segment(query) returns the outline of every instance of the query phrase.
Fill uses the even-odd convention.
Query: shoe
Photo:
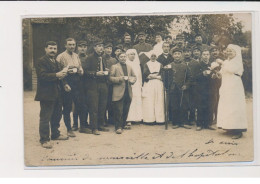
[[[41,144],[42,147],[47,149],[51,149],[52,147],[52,143],[51,145],[50,141],[46,142],[45,142]]]
[[[172,128],[175,129],[179,128],[179,125],[173,125]]]
[[[192,128],[186,125],[181,125],[180,127],[187,129],[191,129]]]
[[[129,130],[131,129],[131,126],[126,125],[124,128],[124,129]]]
[[[202,127],[198,126],[197,125],[196,131],[198,131],[202,130]]]
[[[131,126],[131,122],[129,122],[128,121],[127,126]]]
[[[88,128],[80,128],[79,131],[81,133],[92,134],[92,131]]]
[[[73,125],[72,130],[73,131],[77,131],[78,129],[78,127],[74,127]]]
[[[72,130],[71,130],[67,132],[68,137],[76,137],[76,136]]]
[[[214,127],[210,126],[208,126],[207,129],[212,130],[216,130]]]
[[[100,132],[96,129],[97,130],[93,130],[93,134],[96,135],[100,135]]]
[[[116,132],[116,134],[122,134],[122,130],[121,129],[117,129]]]
[[[53,140],[68,140],[70,138],[68,136],[60,135],[58,137],[54,138],[51,139]]]
[[[242,137],[243,136],[242,132],[240,133],[239,133],[235,135],[234,135],[230,138],[234,139],[238,139]]]
[[[98,130],[100,131],[109,132],[109,129],[102,126],[103,127],[99,127]]]

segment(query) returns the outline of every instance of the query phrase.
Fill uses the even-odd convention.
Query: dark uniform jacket
[[[83,67],[82,65],[84,72],[84,77],[85,89],[89,90],[97,88],[97,83],[99,82],[103,82],[107,83],[108,77],[109,76],[98,76],[97,77],[96,72],[100,71],[100,64],[99,59],[102,59],[103,69],[104,72],[107,67],[106,64],[104,61],[104,59],[95,52],[89,56],[88,57],[86,60],[86,63]]]
[[[136,50],[138,54],[141,52],[148,52],[153,49],[152,45],[144,42],[145,43],[139,43],[133,46],[133,49],[137,49]]]
[[[60,97],[60,91],[62,86],[62,82],[56,77],[56,73],[62,70],[62,69],[58,62],[55,59],[55,63],[51,61],[47,55],[46,55],[42,57],[37,61],[35,66],[37,75],[37,89],[35,99],[37,101],[53,101],[58,100],[56,99]],[[66,82],[64,79],[63,81],[64,85]]]
[[[158,56],[157,61],[161,63],[164,67],[165,66],[173,62],[173,58],[171,54],[168,54],[167,59],[164,55],[164,53],[162,53],[162,54]]]

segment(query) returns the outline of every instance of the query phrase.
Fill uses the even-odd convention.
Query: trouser
[[[125,92],[122,98],[118,101],[114,101],[113,104],[114,113],[115,125],[115,129],[121,129],[125,127],[126,123],[126,121],[128,114],[131,102],[131,98],[130,98],[128,90],[125,90]]]
[[[195,91],[196,89],[192,86],[189,91],[189,115],[188,119],[190,123],[191,122],[196,121],[196,99],[195,101],[196,97],[196,91]]]
[[[78,127],[78,122],[80,109],[77,109],[77,108],[74,103],[73,121],[73,127]],[[84,100],[84,110],[85,118],[84,116],[85,122],[85,126],[88,126],[88,121],[87,123],[88,117],[88,115],[89,113],[87,105],[86,100]]]
[[[110,85],[108,87],[108,98],[107,105],[107,109],[106,109],[108,113],[107,114],[105,117],[106,119],[106,123],[109,124],[114,124],[113,110],[112,103],[112,99],[113,87],[114,86]]]
[[[59,98],[55,101],[40,101],[40,108],[41,106],[40,115],[40,121],[39,128],[40,138],[40,142],[43,143],[49,141],[50,141],[50,127],[51,129],[51,138],[56,138],[60,136],[60,133],[58,129],[60,126],[60,122],[62,115],[62,102],[60,98]],[[50,124],[51,126],[48,125]]]
[[[169,117],[172,122],[173,125],[182,125],[188,122],[188,109],[189,105],[188,96],[188,91],[183,91],[183,92],[179,89],[175,89],[174,91],[170,93],[170,102],[169,113]]]
[[[98,129],[100,127],[104,126],[105,120],[106,106],[107,108],[108,90],[107,83],[105,82],[98,82],[97,80],[96,87],[92,88],[93,89],[88,89],[86,96],[87,96],[88,108],[89,108],[90,122],[91,129],[94,130]]]
[[[71,88],[71,91],[69,92],[63,91],[63,116],[66,128],[69,132],[71,129],[71,121],[70,114],[72,110],[72,101],[75,105],[75,109],[76,108],[79,114],[80,121],[80,125],[81,127],[85,127],[86,125],[86,118],[84,102],[84,97],[80,80],[72,80],[68,82]]]
[[[197,113],[197,126],[199,126],[203,128],[208,128],[206,127],[210,126],[211,121],[212,119],[209,106],[204,106],[206,107],[199,107]]]

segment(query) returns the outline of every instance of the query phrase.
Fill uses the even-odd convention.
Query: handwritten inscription
[[[234,141],[230,142],[222,141],[220,141],[219,144],[226,145],[235,145],[235,146],[239,144]],[[213,139],[208,140],[210,141],[205,142],[205,144],[210,144],[215,143]]]

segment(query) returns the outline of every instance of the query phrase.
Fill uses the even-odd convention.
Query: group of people
[[[76,43],[75,39],[67,38],[65,44],[66,50],[57,56],[57,43],[53,41],[47,41],[45,48],[46,55],[39,59],[35,66],[37,74],[37,90],[35,100],[40,101],[40,143],[45,148],[53,148],[49,140],[66,140],[70,137],[75,137],[74,131],[90,134],[100,135],[100,131],[109,131],[107,125],[114,125],[116,134],[121,134],[124,129],[131,129],[132,123],[141,123],[153,125],[171,122],[174,129],[181,127],[189,129],[195,124],[197,132],[203,129],[216,130],[211,126],[217,122],[217,127],[230,131],[235,139],[242,137],[242,132],[247,130],[245,95],[241,77],[243,73],[243,66],[240,46],[231,44],[223,51],[216,46],[203,44],[202,35],[196,35],[193,44],[185,42],[184,35],[177,35],[174,45],[171,35],[164,38],[160,32],[156,34],[154,46],[146,42],[146,35],[143,31],[137,34],[138,43],[133,46],[131,37],[127,32],[124,36],[124,43],[115,47],[110,43],[104,43],[98,40],[93,44],[94,52],[87,56],[88,43],[83,40]],[[61,135],[59,131],[60,122],[62,115],[67,129],[67,136]],[[73,125],[70,117],[73,111]]]

